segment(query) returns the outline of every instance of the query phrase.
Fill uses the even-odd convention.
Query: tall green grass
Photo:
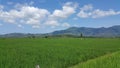
[[[87,62],[81,63],[73,67],[70,68],[120,68],[120,51],[118,52],[114,52],[116,53],[106,55],[95,59],[89,60]]]
[[[86,61],[90,59],[95,58],[99,56],[114,52],[119,50],[120,46],[119,44],[120,40],[120,39],[106,39],[90,38],[82,39],[82,40],[78,38],[46,38],[48,39],[38,38],[34,39],[24,38],[19,39],[11,38],[12,39],[8,38],[10,39],[0,39],[0,68],[35,68],[36,65],[40,65],[41,68],[65,68],[70,67],[79,63],[82,62]]]

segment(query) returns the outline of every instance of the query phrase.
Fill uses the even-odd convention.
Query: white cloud
[[[92,9],[93,11],[93,6],[90,4],[86,5],[84,5],[84,6],[80,8],[80,11],[77,15],[78,17],[83,18],[88,18],[91,14]]]
[[[94,9],[92,8],[94,7],[90,4],[86,5],[85,5],[81,8],[79,9],[82,11],[86,11]]]
[[[54,20],[50,20],[46,22],[45,25],[48,26],[53,27],[51,28],[60,27],[70,27],[70,24],[66,23],[59,23],[58,21]]]
[[[113,9],[105,10],[107,11],[98,9],[93,9],[93,6],[91,5],[86,5],[84,6],[80,9],[80,11],[77,15],[78,17],[83,18],[98,18],[107,16],[118,15],[120,14],[120,11],[114,11]]]
[[[47,9],[42,9],[35,7],[28,6],[24,6],[19,9],[21,10],[17,10],[13,9],[9,11],[2,11],[0,17],[0,19],[6,22],[11,23],[19,23],[19,25],[22,21],[23,24],[27,24],[35,26],[33,25],[39,25],[47,16],[48,14],[49,16],[49,11],[45,10]]]
[[[65,20],[71,16],[71,15],[76,13],[76,8],[77,10],[78,5],[77,3],[69,2],[65,3],[62,7],[62,9],[55,9],[53,12],[49,13],[51,12],[46,9],[42,9],[37,7],[31,6],[35,3],[32,1],[28,2],[30,3],[26,3],[22,4],[18,3],[14,6],[17,8],[12,9],[8,10],[10,11],[4,10],[4,6],[0,5],[0,20],[4,21],[5,22],[13,24],[17,24],[18,27],[24,27],[21,25],[29,25],[33,27],[31,28],[40,28],[41,26],[45,27],[43,26],[58,27],[68,27],[71,25],[68,23],[61,23],[66,21],[63,20]],[[107,16],[118,15],[120,14],[120,11],[116,11],[111,9],[108,10],[94,9],[94,7],[90,4],[86,5],[85,4],[82,8],[81,6],[79,13],[77,13],[77,16],[81,18],[98,18]],[[71,19],[76,20],[79,18],[75,17]],[[8,4],[13,4],[10,2],[8,2]]]
[[[18,24],[19,29],[20,28],[25,28],[20,24]]]
[[[14,8],[19,9],[25,6],[32,6],[34,3],[34,1],[29,1],[31,2],[25,3],[20,4],[22,3],[16,3],[17,4],[14,3],[12,4],[16,4],[14,6]],[[8,1],[8,3],[9,3],[9,2]]]
[[[87,18],[92,14],[88,13],[84,12],[85,11],[81,11],[76,15],[82,18]]]
[[[53,27],[54,27],[61,25],[57,22],[59,21],[54,20],[48,20],[45,24],[45,25]]]
[[[71,2],[67,2],[67,4],[66,2],[62,8],[62,10],[58,10],[58,9],[54,11],[52,15],[51,16],[51,17],[56,18],[67,18],[68,17],[72,14],[74,14],[77,7],[77,3],[75,3],[75,4]]]
[[[116,15],[120,14],[120,13],[113,10],[104,11],[99,9],[97,9],[93,11],[92,14],[92,18],[96,18],[108,16]]]
[[[56,27],[60,26],[65,27],[71,26],[67,23],[63,23],[65,24],[60,23],[60,19],[61,20],[68,18],[70,15],[74,14],[76,9],[78,5],[77,3],[69,2],[68,2],[63,5],[62,10],[57,10],[59,9],[54,10],[52,14],[49,15],[47,21],[46,19],[45,25],[50,26],[53,28]]]
[[[25,19],[26,20],[26,24],[30,24],[35,25],[41,24],[39,23],[42,22],[47,16],[48,14],[49,16],[49,11],[48,11],[45,9],[41,9],[34,7],[30,7],[26,6],[28,7],[22,7],[21,12],[23,15],[22,14],[24,20]]]
[[[68,2],[63,5],[61,10],[57,9],[50,13],[47,9],[43,9],[36,7],[35,7],[31,5],[35,3],[31,1],[30,4],[24,3],[26,4],[20,4],[18,3],[16,4],[14,9],[11,9],[7,11],[1,9],[5,9],[1,6],[0,7],[0,20],[4,21],[4,22],[13,24],[17,24],[18,27],[22,27],[22,25],[29,25],[33,27],[31,28],[39,28],[42,26],[59,27],[57,26],[66,27],[71,26],[67,23],[60,23],[60,21],[65,19],[67,18],[76,12],[77,11],[75,11],[78,5],[77,3],[69,2]]]
[[[37,29],[41,27],[39,25],[35,25],[33,26],[32,27],[32,28],[36,28]]]
[[[63,23],[62,26],[65,27],[70,27],[70,24],[66,23]]]

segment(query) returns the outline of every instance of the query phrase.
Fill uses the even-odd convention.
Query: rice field
[[[117,52],[103,56],[95,59],[89,60],[87,62],[81,63],[70,68],[120,68],[120,51],[119,51]]]
[[[32,39],[26,38],[8,38],[4,39],[0,39],[0,68],[35,68],[36,65],[39,65],[40,67],[41,68],[67,68],[72,67],[79,64],[95,58],[116,52],[120,50],[120,39],[118,38],[86,38],[82,39],[78,38],[36,38]],[[116,58],[116,59],[120,60],[117,58]]]

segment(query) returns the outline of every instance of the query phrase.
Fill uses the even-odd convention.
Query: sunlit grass
[[[120,68],[120,51],[116,52],[112,54],[107,54],[107,55],[94,59],[86,61],[88,62],[81,63],[75,66],[71,67],[72,68]]]
[[[12,39],[0,39],[0,68],[35,68],[36,65],[38,65],[42,68],[65,68],[70,67],[77,64],[88,60],[91,59],[107,54],[114,52],[119,50],[120,46],[119,44],[120,40],[120,39],[113,39],[95,38],[87,38],[80,40],[82,39],[76,38],[41,38],[30,39],[28,38],[15,39],[10,38]]]

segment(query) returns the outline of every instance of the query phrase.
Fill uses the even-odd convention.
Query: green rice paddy
[[[107,64],[104,64],[105,63],[114,61],[112,62],[114,63],[108,63],[108,65],[113,65],[113,68],[120,68],[120,67],[114,67],[115,65],[113,64],[120,64],[120,62],[115,60],[120,60],[120,52],[114,55],[113,53],[119,51],[120,51],[120,39],[118,38],[82,38],[84,39],[76,38],[36,38],[32,39],[26,38],[8,38],[4,39],[0,39],[0,68],[35,68],[36,65],[39,65],[40,67],[41,68],[67,68],[71,67],[76,68],[99,68],[101,67],[98,67],[102,65],[102,62],[104,62],[101,68],[106,68],[106,66]],[[102,59],[102,58],[92,61],[88,61],[90,60],[98,58],[102,56],[107,55],[108,54],[112,54],[113,56],[114,57],[106,58],[106,56]],[[84,66],[88,66],[89,67],[84,67]],[[119,53],[119,57],[117,56]],[[107,67],[107,68],[111,68],[109,67]],[[109,57],[108,55],[107,57]],[[77,65],[79,66],[76,66]]]

